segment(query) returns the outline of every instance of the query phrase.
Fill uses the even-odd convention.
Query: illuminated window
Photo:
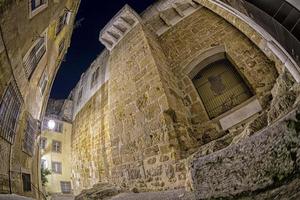
[[[208,65],[202,70],[193,78],[193,82],[199,94],[210,119],[214,118],[228,111],[250,98],[252,94],[250,90],[239,74],[235,69],[233,65],[226,59],[222,59]]]

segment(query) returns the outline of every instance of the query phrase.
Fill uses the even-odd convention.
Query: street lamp
[[[56,124],[54,120],[49,120],[47,125],[49,126],[47,127],[51,130],[53,130],[55,128]]]

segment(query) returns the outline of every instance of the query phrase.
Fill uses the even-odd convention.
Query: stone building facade
[[[54,0],[34,1],[29,0],[21,1],[15,1],[5,0],[0,2],[0,116],[0,158],[1,162],[0,169],[0,193],[13,193],[36,198],[43,198],[40,177],[40,152],[39,148],[40,126],[46,107],[53,81],[57,71],[69,46],[74,21],[80,1],[76,0],[66,0],[58,1]]]
[[[229,176],[234,184],[236,175],[246,180],[260,177],[254,172],[249,176],[230,169],[223,160],[230,159],[241,165],[246,154],[260,155],[260,159],[248,163],[249,172],[257,166],[263,171],[264,166],[256,163],[272,163],[270,156],[272,150],[269,146],[249,145],[254,140],[251,136],[257,132],[263,137],[269,131],[259,132],[271,126],[288,113],[297,107],[299,100],[299,67],[296,60],[285,51],[280,44],[261,27],[242,13],[232,8],[234,1],[208,1],[204,0],[184,1],[161,0],[155,3],[139,15],[127,5],[101,30],[99,39],[106,48],[83,75],[71,94],[74,102],[72,144],[72,171],[74,191],[77,194],[99,182],[110,182],[127,189],[135,188],[141,191],[155,191],[186,187],[198,191],[202,198],[226,197],[268,187],[277,181],[270,182],[270,177],[274,177],[284,166],[279,163],[272,172],[264,173],[264,179],[256,182],[246,181],[232,186],[235,190],[224,186],[226,178],[208,169],[216,168]],[[260,139],[275,147],[275,140]],[[289,158],[283,158],[283,163],[290,163]],[[223,163],[223,170],[219,169],[219,162]],[[242,150],[248,146],[247,152]],[[282,176],[287,176],[291,171]]]

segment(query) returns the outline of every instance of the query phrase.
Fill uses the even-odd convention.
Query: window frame
[[[247,79],[238,69],[237,65],[228,53],[227,53],[224,45],[218,45],[220,46],[211,47],[200,52],[184,66],[182,72],[188,77],[191,82],[193,90],[197,95],[197,101],[201,103],[200,104],[203,110],[206,117],[206,120],[213,122],[219,123],[220,120],[225,117],[245,106],[250,102],[256,99],[256,93],[255,91],[249,83]],[[215,118],[211,119],[210,118],[208,114],[200,96],[192,80],[198,73],[208,65],[211,63],[221,59],[228,59],[228,60],[235,68],[242,78],[245,84],[247,85],[251,92],[253,96],[249,99],[237,106]]]
[[[60,181],[61,191],[63,194],[70,194],[72,191],[72,186],[71,181]],[[65,191],[67,190],[63,190],[63,186],[66,186],[64,185],[69,185],[69,189],[66,193]]]
[[[46,90],[48,85],[48,76],[45,70],[40,78],[39,83],[39,90],[42,96],[44,96]]]
[[[28,50],[24,57],[23,58],[23,68],[26,76],[29,81],[36,69],[47,53],[47,30],[45,30],[33,44]],[[41,46],[39,47],[37,48],[38,47],[37,46],[42,39],[44,40]],[[43,51],[43,52],[39,57],[38,54],[41,51]],[[35,64],[32,68],[31,64],[32,65]],[[32,61],[35,59],[36,59],[36,61]],[[42,50],[43,48],[44,46],[44,50]],[[36,48],[38,49],[36,51]],[[34,56],[32,55],[33,53],[34,55]],[[33,64],[31,63],[34,62]]]
[[[52,152],[57,153],[62,153],[62,142],[57,140],[52,140]],[[58,150],[56,145],[55,147],[55,144],[59,144],[58,148],[59,146]]]
[[[35,0],[29,0],[29,4],[28,2],[29,8],[29,19],[33,18],[35,16],[39,13],[46,9],[48,6],[48,0],[41,0],[39,1],[44,1],[46,2],[42,3],[38,6],[34,8],[33,7],[32,2]]]
[[[59,17],[57,21],[57,23],[55,29],[55,35],[58,36],[66,26],[67,25],[69,24],[71,16],[71,12],[67,10],[64,10],[64,13],[61,15]]]
[[[203,107],[210,121],[211,120],[212,120],[220,118],[221,116],[225,116],[233,111],[237,109],[246,102],[253,98],[255,95],[252,89],[247,81],[243,76],[238,70],[236,66],[226,54],[225,57],[212,61],[208,64],[200,69],[197,73],[191,80],[196,91],[201,101]],[[230,108],[225,111],[219,113],[215,115],[212,114],[212,112],[205,103],[202,97],[201,92],[196,86],[195,83],[195,77],[202,73],[211,65],[220,62],[223,61],[227,68],[230,69],[230,73],[234,75],[237,81],[239,79],[241,80],[240,85],[241,85],[246,88],[245,93],[249,93],[249,97],[247,99],[240,102],[235,105],[231,106],[230,107]],[[216,107],[217,108],[220,106]]]
[[[56,174],[62,174],[62,163],[57,161],[52,161],[51,164],[51,171]],[[57,165],[61,167],[57,169],[61,169],[57,171],[55,167],[53,166],[56,166]],[[55,168],[55,171],[54,169]]]
[[[15,82],[11,81],[6,88],[6,89],[0,101],[0,137],[2,138],[11,144],[15,143],[15,139],[21,112],[23,103],[23,101],[20,93]]]
[[[26,122],[26,127],[24,133],[22,148],[23,153],[24,152],[28,155],[32,157],[34,155],[35,147],[35,141],[38,130],[38,124],[37,120],[36,120],[32,117],[30,113],[27,113]]]
[[[46,150],[47,144],[47,138],[45,137],[41,137],[40,140],[40,148],[44,150],[45,148]],[[43,141],[45,142],[42,142]]]

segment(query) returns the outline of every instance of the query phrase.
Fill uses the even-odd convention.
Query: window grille
[[[4,95],[0,105],[0,136],[4,139],[8,141],[9,143],[13,144],[15,139],[16,133],[16,129],[18,121],[22,103],[21,96],[17,88],[16,84],[12,82],[13,83],[10,83]]]
[[[43,137],[41,137],[40,140],[40,148],[42,149],[46,149],[47,143],[47,138]]]
[[[22,173],[23,190],[25,192],[30,192],[31,190],[31,178],[30,174]]]
[[[52,145],[52,151],[57,153],[61,153],[62,151],[61,152],[62,148],[62,145],[60,141],[57,141],[53,140]]]
[[[47,0],[31,0],[31,11],[33,11],[45,4],[47,3]]]
[[[46,51],[46,48],[45,37],[40,37],[37,42],[34,46],[30,51],[24,62],[24,65],[25,73],[28,79],[30,79],[31,76],[37,66],[42,58]]]
[[[64,13],[64,14],[60,16],[57,24],[56,31],[56,36],[60,33],[65,26],[65,25],[69,23],[71,15],[71,12],[67,11],[65,12]]]
[[[59,44],[59,47],[58,52],[60,56],[63,51],[65,46],[65,39],[62,39]]]
[[[61,191],[62,193],[67,194],[71,193],[71,182],[67,181],[62,181],[60,182],[61,186]]]
[[[43,96],[46,89],[48,82],[48,78],[46,72],[44,72],[40,79],[39,84],[40,91]]]
[[[250,98],[252,94],[250,90],[239,74],[234,67],[228,60],[225,59],[212,63],[202,70],[193,78],[193,82],[199,94],[208,114],[211,119],[216,117],[228,111]]]
[[[27,122],[24,136],[23,143],[23,151],[32,156],[34,152],[34,148],[36,135],[38,128],[38,124],[37,120],[33,119],[33,118],[29,113],[27,117]]]
[[[62,164],[59,162],[52,162],[52,172],[55,173],[61,174],[62,172]]]

